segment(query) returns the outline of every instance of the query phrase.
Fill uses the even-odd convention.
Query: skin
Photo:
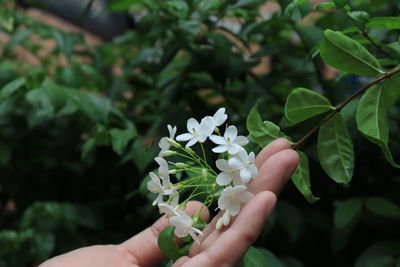
[[[248,185],[248,190],[254,194],[253,198],[243,206],[238,216],[232,218],[229,226],[217,231],[215,225],[222,212],[216,215],[205,229],[200,237],[200,244],[194,243],[188,255],[177,260],[174,266],[191,266],[228,267],[237,265],[243,256],[259,235],[266,220],[274,208],[277,196],[283,187],[290,178],[298,163],[298,155],[295,151],[290,149],[290,143],[285,139],[277,139],[264,148],[256,158],[255,163],[259,169],[259,176]],[[168,220],[162,217],[151,226],[123,243],[116,245],[100,245],[82,248],[53,258],[43,263],[39,267],[59,267],[68,266],[83,267],[96,266],[101,267],[111,266],[122,267],[145,266],[153,266],[161,262],[165,259],[157,244],[158,235],[168,224]],[[201,207],[201,203],[193,201],[188,203],[186,210],[187,214],[193,214]],[[209,220],[209,213],[206,209],[202,216],[203,220]]]

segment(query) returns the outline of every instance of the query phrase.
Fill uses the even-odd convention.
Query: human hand
[[[210,224],[203,230],[203,235],[199,237],[201,244],[193,243],[188,255],[179,259],[173,266],[233,266],[237,264],[260,233],[266,219],[274,208],[276,201],[276,196],[283,187],[297,166],[298,160],[298,154],[289,148],[291,144],[285,139],[278,139],[271,143],[260,152],[256,159],[255,163],[259,170],[259,176],[249,184],[248,190],[255,195],[249,202],[245,204],[237,217],[231,219],[230,225],[219,230],[215,230],[215,225],[221,213],[214,217]],[[157,244],[158,235],[168,224],[168,220],[162,217],[150,227],[121,244],[117,245],[111,245],[95,246],[78,249],[51,259],[44,263],[39,267],[48,267],[75,266],[79,267],[94,266],[102,267],[109,266],[125,267],[140,266],[153,266],[165,259]],[[194,214],[202,204],[194,201],[187,204],[186,214]],[[208,210],[202,214],[202,220],[207,220],[209,216]]]

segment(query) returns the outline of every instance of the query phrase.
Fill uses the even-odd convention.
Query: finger
[[[186,260],[182,266],[189,266],[193,267],[200,266],[207,266],[211,267],[224,266],[233,266],[238,263],[251,245],[259,235],[261,231],[266,219],[274,208],[276,201],[276,196],[271,192],[265,191],[257,194],[245,205],[240,213],[231,227],[227,230],[210,246],[206,250],[191,258]]]
[[[164,228],[168,226],[168,219],[163,216],[152,225],[143,231],[121,244],[120,243],[121,248],[127,251],[136,258],[140,266],[152,266],[160,262],[166,258],[161,251],[158,246],[158,238],[159,234]],[[203,205],[201,202],[193,201],[189,201],[185,210],[185,214],[191,215],[195,214],[198,210]],[[208,221],[209,217],[209,212],[207,208],[204,208],[200,218],[204,221]]]
[[[290,149],[285,149],[269,157],[259,170],[259,175],[249,185],[248,190],[254,194],[256,194],[262,191],[271,191],[275,194],[279,193],[297,166],[298,160],[298,153]],[[215,231],[215,226],[218,220],[222,216],[223,212],[219,212],[212,220],[204,231],[202,236],[200,238],[200,244],[193,244],[191,249],[189,255],[195,255],[211,245],[217,240],[224,230]],[[236,218],[232,218],[232,223]]]
[[[299,158],[298,153],[291,149],[285,149],[269,157],[262,165],[259,169],[259,173],[256,179],[252,180],[247,189],[254,194],[256,194],[261,191],[265,191],[266,190],[271,191],[275,194],[278,195],[281,190],[291,176],[295,169],[298,163]]]
[[[290,143],[287,139],[281,138],[275,140],[269,144],[264,148],[261,151],[257,156],[255,160],[255,164],[259,169],[265,161],[270,157],[276,153],[282,150],[290,148]]]

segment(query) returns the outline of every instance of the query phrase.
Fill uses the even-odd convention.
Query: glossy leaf
[[[263,248],[258,248],[251,246],[248,250],[244,256],[240,265],[238,266],[243,267],[262,267],[267,266],[280,267],[284,267],[284,266],[278,258],[273,254],[269,251]]]
[[[323,11],[327,9],[332,9],[336,7],[334,2],[323,2],[319,4],[318,4],[316,8],[319,11]]]
[[[250,133],[250,137],[258,144],[262,147],[266,146],[268,144],[274,140],[280,138],[287,138],[280,130],[280,128],[272,122],[268,121],[263,122],[259,113],[257,109],[259,104],[256,104],[251,110],[247,118],[247,129]]]
[[[400,29],[400,17],[372,17],[366,25],[366,27],[371,28],[384,28],[390,30]]]
[[[394,218],[400,219],[400,207],[398,206],[394,203],[384,198],[378,197],[373,197],[366,199],[366,208],[372,212],[383,217]]]
[[[362,211],[363,201],[363,200],[359,198],[353,198],[339,203],[334,213],[334,223],[336,228],[341,229],[355,223],[355,222],[360,216]]]
[[[158,245],[160,249],[164,254],[165,256],[174,260],[186,255],[175,240],[175,236],[174,231],[175,227],[171,226],[169,226],[160,232],[160,233],[158,237]]]
[[[0,94],[0,100],[1,100],[9,96],[22,87],[26,82],[26,78],[24,77],[20,77],[8,83],[1,89]]]
[[[356,115],[357,129],[372,142],[378,145],[381,149],[386,159],[393,167],[400,168],[400,165],[394,162],[393,158],[388,146],[389,138],[389,131],[387,117],[388,109],[394,104],[400,93],[398,89],[398,85],[400,81],[400,75],[398,74],[391,78],[373,86],[367,90],[361,98],[358,107]]]
[[[341,33],[330,30],[325,30],[323,40],[320,47],[320,54],[323,60],[328,64],[343,71],[354,74],[364,76],[372,76],[384,73],[380,70],[380,66],[376,58],[367,51],[364,47],[354,40]]]
[[[318,148],[318,154],[321,165],[330,178],[331,178],[338,183],[348,184],[352,178],[354,169],[354,150],[352,141],[347,129],[347,127],[340,113],[338,113],[324,124],[319,131],[317,146]]]
[[[295,124],[301,122],[324,112],[334,109],[330,102],[327,98],[320,94],[314,91],[304,88],[295,88],[289,95],[286,102],[284,112],[285,110],[285,115],[289,122]]]
[[[291,179],[300,192],[302,193],[309,203],[313,203],[319,200],[319,198],[314,196],[310,188],[311,187],[310,178],[309,166],[307,157],[303,152],[299,151],[300,160],[296,170],[293,175]]]

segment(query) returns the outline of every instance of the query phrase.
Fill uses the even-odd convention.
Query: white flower
[[[211,117],[207,116],[208,117],[203,118],[200,124],[198,121],[193,118],[190,118],[187,122],[187,127],[188,133],[182,134],[177,136],[176,140],[179,141],[189,141],[186,145],[186,147],[189,147],[193,145],[198,142],[203,143],[212,133],[214,129],[213,127],[214,123],[213,119]]]
[[[164,137],[162,138],[161,138],[158,144],[161,149],[160,153],[159,151],[159,155],[160,157],[162,153],[170,149],[171,144],[167,141],[168,137]],[[171,125],[167,125],[167,126],[169,133],[169,138],[174,140],[177,129],[177,127],[176,126],[172,127]]]
[[[241,178],[240,175],[240,170],[233,168],[229,165],[227,160],[223,159],[218,159],[216,162],[216,166],[219,170],[223,171],[216,177],[216,183],[219,185],[223,186],[231,183],[232,181],[235,186],[240,185],[244,185],[244,183]]]
[[[194,227],[193,226],[193,221],[191,217],[187,215],[183,215],[179,216],[174,216],[169,219],[169,224],[176,227],[174,232],[176,236],[181,238],[187,236],[188,234],[198,243],[200,243],[196,234],[201,235],[202,235],[202,232]]]
[[[240,175],[243,181],[243,182],[247,183],[251,180],[249,179],[255,178],[258,174],[258,170],[254,163],[255,159],[255,155],[252,151],[249,155],[244,149],[240,149],[238,153],[234,156],[229,159],[228,162],[229,166],[235,169],[239,169],[240,171]]]
[[[178,204],[179,197],[178,192],[169,198],[172,199],[171,203],[161,202],[158,203],[159,210],[160,214],[165,214],[167,218],[173,217],[174,216],[178,216],[185,215],[183,208],[183,206],[179,205]]]
[[[164,158],[160,157],[156,157],[155,160],[159,165],[159,167],[158,172],[160,176],[164,179],[168,179],[169,181],[169,175],[170,171],[169,170],[168,163]]]
[[[223,137],[216,135],[212,135],[210,138],[215,144],[220,145],[212,149],[213,152],[218,153],[222,153],[228,151],[229,154],[234,154],[238,153],[241,148],[248,143],[248,139],[246,137],[242,136],[237,136],[238,131],[236,127],[234,126],[229,126],[225,131],[224,136],[225,137]]]
[[[219,209],[227,211],[232,216],[234,216],[238,214],[240,210],[241,203],[245,203],[245,202],[249,201],[253,194],[247,191],[245,186],[236,186],[234,187],[230,186],[226,188],[225,188],[221,194],[221,195],[218,200],[218,205]]]
[[[162,202],[163,198],[163,195],[173,195],[177,192],[177,188],[173,185],[171,183],[168,175],[168,178],[163,178],[151,172],[152,173],[149,173],[151,180],[147,183],[147,187],[150,192],[157,193],[159,194],[157,198],[152,202],[153,206],[160,202]],[[162,185],[161,183],[162,180]]]
[[[226,121],[228,116],[225,113],[225,108],[219,108],[216,113],[212,116],[214,126],[213,128],[217,127],[221,125]]]

